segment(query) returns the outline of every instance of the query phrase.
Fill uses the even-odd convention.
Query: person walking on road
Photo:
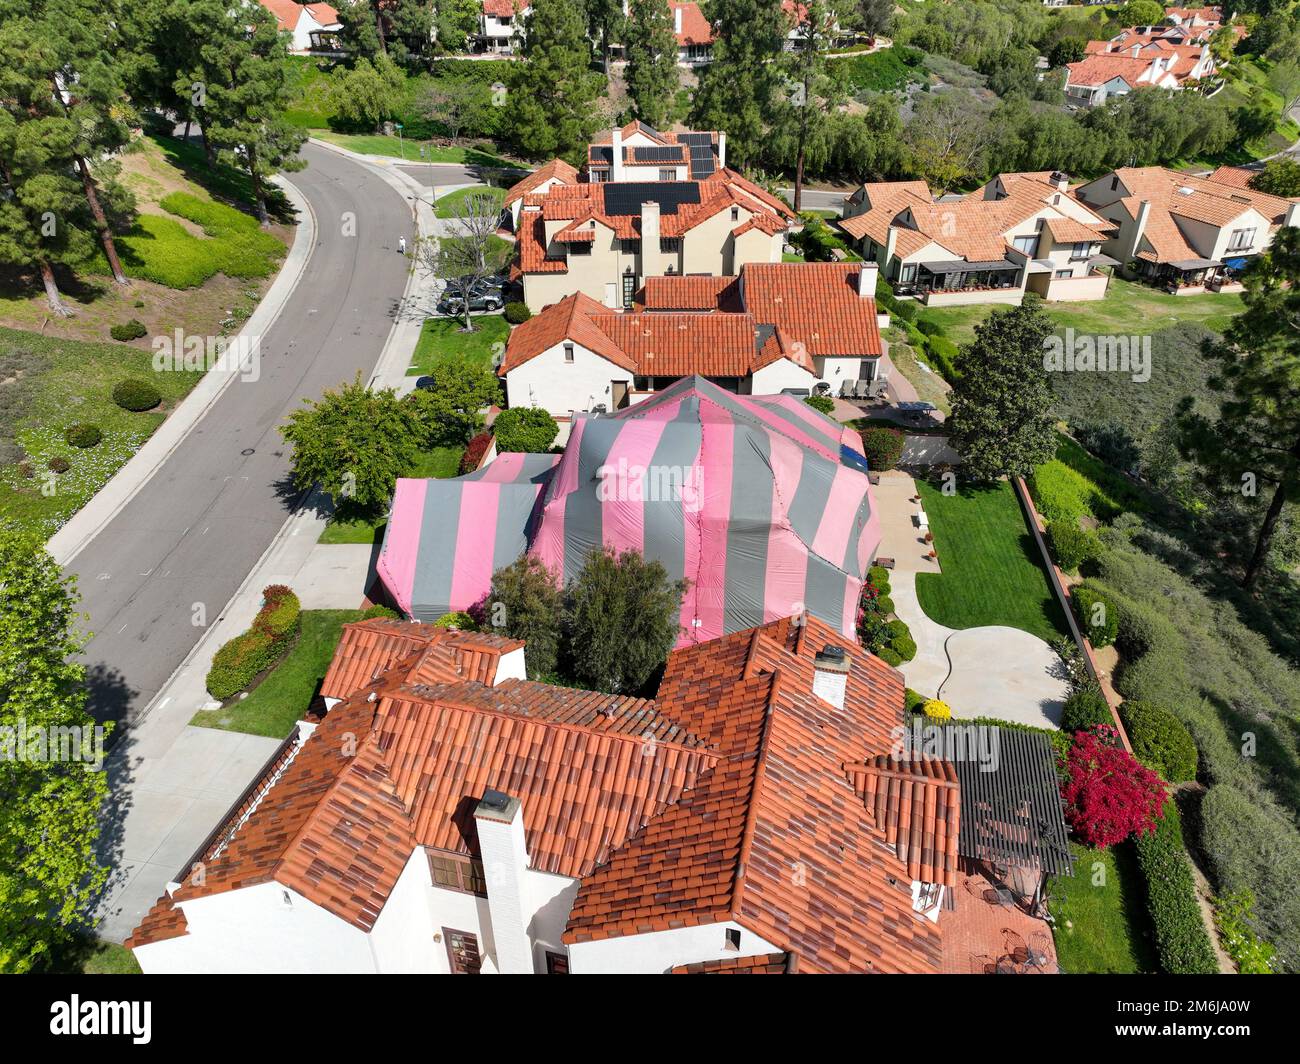
[[[398,246],[399,253],[405,255],[406,253],[407,242],[405,236],[400,236]]]

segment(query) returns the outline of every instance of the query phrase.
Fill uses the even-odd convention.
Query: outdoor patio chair
[[[854,397],[860,399],[869,399],[871,396],[871,382],[863,380],[858,380],[854,382]]]
[[[1030,934],[1029,949],[1029,964],[1037,968],[1046,970],[1050,963],[1050,939],[1046,932],[1038,931]]]
[[[841,384],[839,394],[841,398],[850,399],[854,397],[855,381],[846,379]]]
[[[1010,891],[1003,889],[999,889],[990,888],[984,890],[982,895],[984,901],[991,905],[1009,908],[1014,905],[1014,900]]]

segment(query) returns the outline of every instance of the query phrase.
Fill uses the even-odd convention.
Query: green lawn
[[[387,515],[381,515],[373,519],[338,520],[330,518],[317,542],[324,544],[369,544],[381,539],[386,525]],[[407,476],[413,478],[425,478],[442,479],[458,476],[463,447],[441,447],[425,452]]]
[[[1198,322],[1221,332],[1231,317],[1241,312],[1244,305],[1240,294],[1208,293],[1190,296],[1174,296],[1144,284],[1112,277],[1105,299],[1094,302],[1045,304],[1045,308],[1061,329],[1072,327],[1078,333],[1109,335],[1143,335],[1153,333],[1180,322]],[[996,308],[987,304],[956,307],[924,308],[922,315],[942,325],[952,341],[959,344],[967,342],[974,336],[974,327]]]
[[[919,573],[915,579],[920,606],[934,621],[957,630],[997,624],[1018,628],[1049,641],[1065,633],[1065,622],[1037,556],[1033,541],[1010,484],[1003,482],[992,488],[962,487],[949,496],[927,482],[918,481],[942,570],[940,574]]]
[[[327,670],[345,623],[359,619],[360,610],[308,610],[301,613],[301,634],[282,662],[244,699],[224,708],[196,713],[190,723],[197,726],[241,732],[275,738],[284,738],[309,707]]]
[[[1128,842],[1108,850],[1093,850],[1071,842],[1075,869],[1073,877],[1052,877],[1048,884],[1049,908],[1055,919],[1054,935],[1060,966],[1066,974],[1116,974],[1155,973],[1158,969],[1142,898],[1142,884],[1134,853]]]
[[[502,315],[472,316],[474,333],[462,332],[462,323],[459,319],[431,318],[425,320],[407,375],[425,375],[437,364],[448,360],[473,362],[491,370],[495,354],[503,353],[511,328]]]
[[[506,189],[484,185],[476,185],[470,187],[456,190],[441,197],[436,201],[437,214],[439,218],[449,219],[457,216],[456,212],[470,196],[487,196],[495,202],[496,208],[500,209],[505,196]]]
[[[309,134],[314,138],[363,154],[398,158],[415,163],[425,162],[515,168],[517,164],[493,153],[476,148],[447,147],[385,135],[344,134],[325,129],[312,129]],[[420,147],[426,151],[421,157]]]
[[[85,936],[78,936],[69,941],[53,944],[50,952],[35,970],[47,974],[121,975],[130,974],[141,974],[141,969],[132,952],[122,945]]]

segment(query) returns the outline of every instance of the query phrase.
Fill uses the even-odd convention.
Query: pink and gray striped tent
[[[503,455],[477,474],[449,481],[400,481],[379,565],[380,574],[402,608],[420,620],[471,606],[487,592],[492,570],[514,560],[526,546],[564,581],[574,578],[593,549],[636,550],[663,563],[672,577],[690,581],[681,609],[682,643],[699,642],[807,610],[851,636],[863,578],[879,544],[879,524],[858,436],[791,396],[738,396],[698,377],[684,379],[648,399],[612,415],[577,419],[563,457],[551,468],[552,456]]]

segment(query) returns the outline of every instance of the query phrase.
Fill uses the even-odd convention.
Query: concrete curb
[[[118,514],[147,483],[240,374],[210,369],[148,440],[80,510],[48,540],[46,549],[58,564],[66,567],[77,555]],[[277,174],[276,180],[300,215],[294,238],[279,273],[238,335],[240,339],[251,342],[270,328],[297,288],[316,244],[316,219],[310,203],[292,183]]]

